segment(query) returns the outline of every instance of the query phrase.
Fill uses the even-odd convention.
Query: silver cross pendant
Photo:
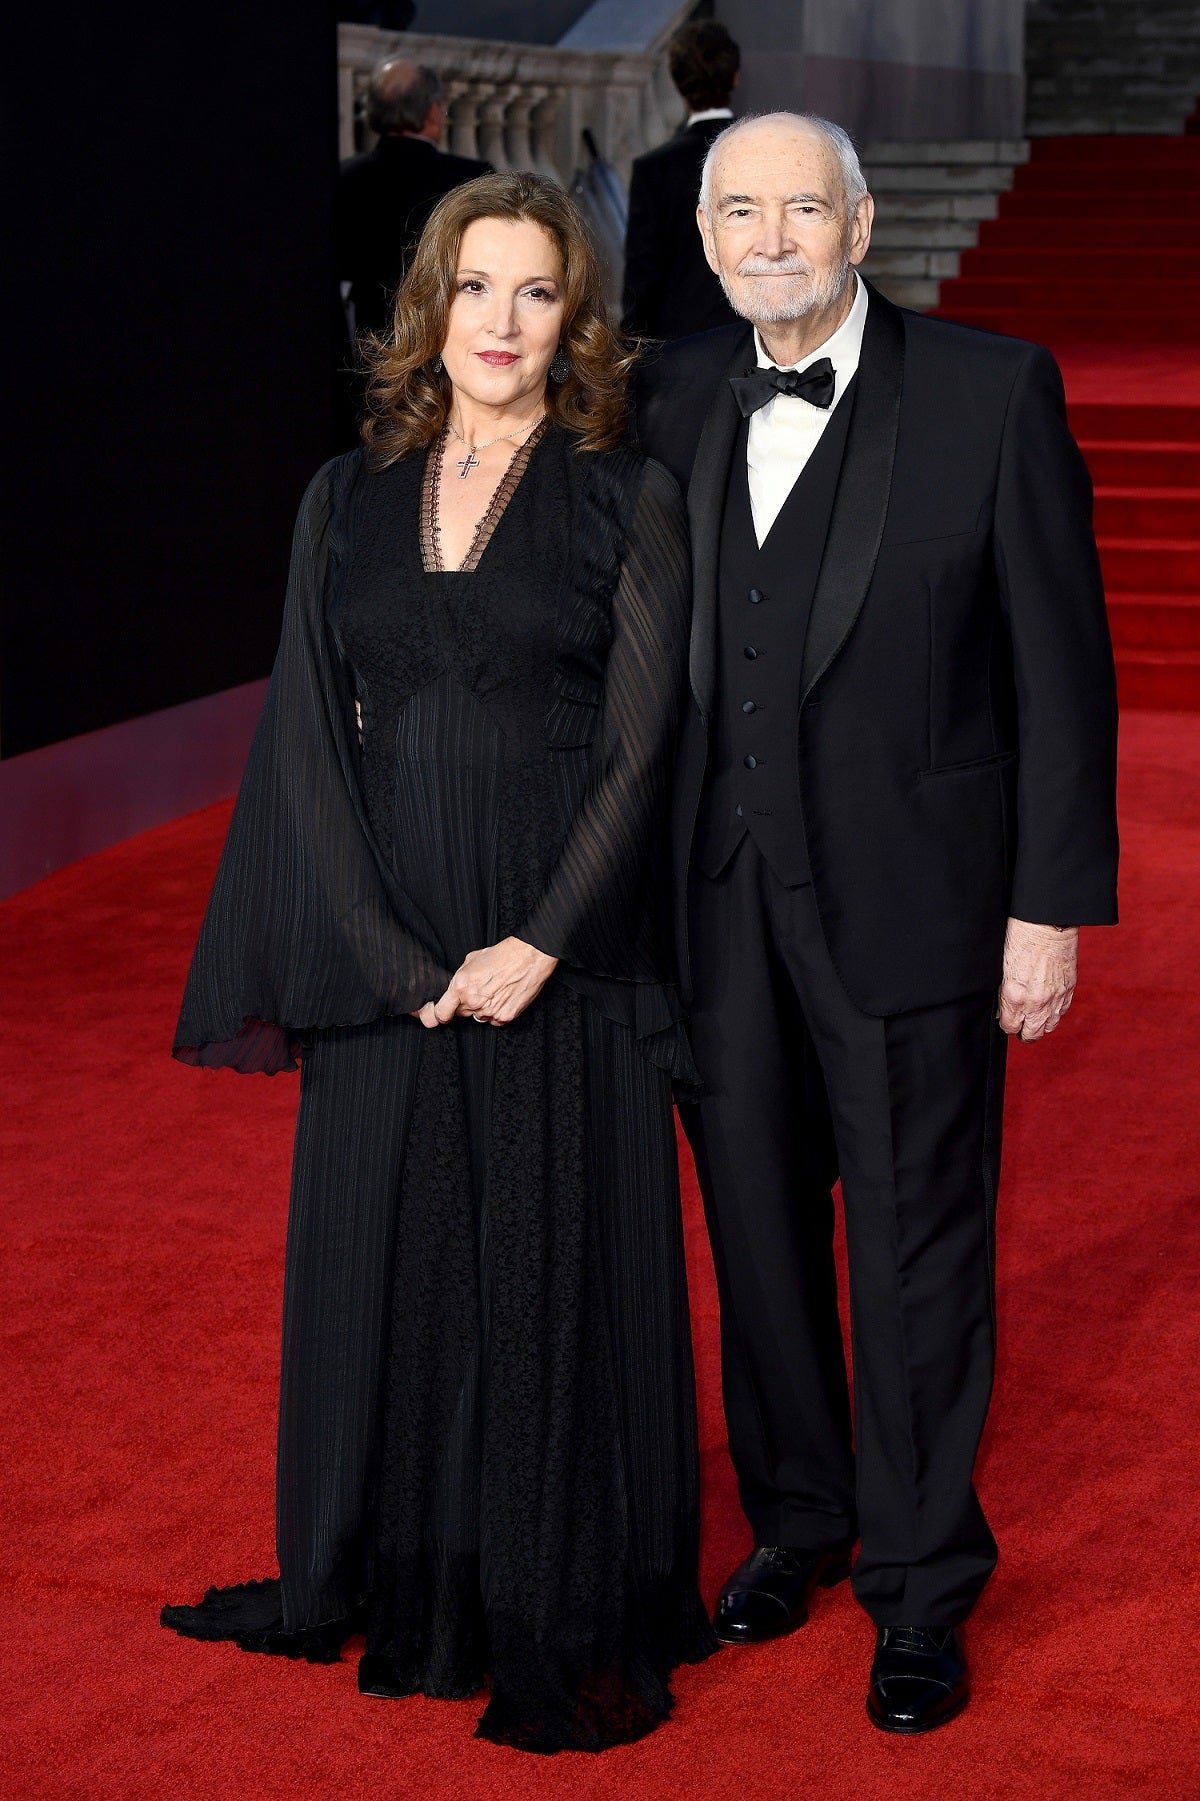
[[[468,447],[468,453],[464,458],[457,461],[457,466],[460,471],[460,479],[465,479],[469,474],[472,468],[480,466],[480,461],[476,456],[473,447]]]

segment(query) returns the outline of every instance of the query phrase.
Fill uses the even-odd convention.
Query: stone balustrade
[[[393,34],[366,26],[342,24],[338,28],[340,154],[346,157],[371,142],[361,115],[361,102],[372,68],[395,53],[439,71],[448,101],[446,149],[491,162],[498,169],[533,169],[569,187],[575,171],[588,163],[580,133],[590,128],[600,151],[627,186],[633,157],[666,139],[683,118],[683,104],[670,81],[661,45],[646,51],[583,50],[414,33]]]

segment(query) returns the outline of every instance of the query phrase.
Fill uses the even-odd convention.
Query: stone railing
[[[590,128],[602,156],[612,163],[626,186],[633,157],[667,138],[683,116],[683,104],[670,81],[661,44],[644,51],[582,50],[415,33],[391,34],[370,26],[339,25],[339,128],[343,157],[370,144],[361,116],[361,102],[372,68],[391,53],[438,70],[449,102],[446,148],[459,154],[483,158],[499,169],[530,169],[570,185],[574,172],[588,163],[580,133]]]

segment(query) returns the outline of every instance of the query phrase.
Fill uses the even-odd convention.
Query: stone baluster
[[[564,173],[561,168],[560,138],[563,89],[550,88],[543,99],[532,110],[532,135],[533,167],[536,172],[565,185],[569,182],[571,171]]]
[[[509,108],[522,92],[517,84],[498,85],[492,95],[481,103],[479,110],[479,155],[497,170],[505,170],[514,166],[509,158],[506,128]]]
[[[472,158],[479,157],[478,109],[492,92],[494,84],[470,80],[459,84],[459,92],[449,112],[449,147],[456,154]]]
[[[528,85],[516,88],[507,114],[507,146],[508,166],[517,170],[535,171],[539,168],[533,142],[532,114],[550,92],[545,85]]]

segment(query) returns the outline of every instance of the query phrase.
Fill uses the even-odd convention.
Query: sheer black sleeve
[[[675,481],[659,464],[647,462],[625,537],[620,573],[612,601],[612,640],[605,667],[602,716],[590,782],[552,874],[518,936],[566,963],[601,976],[640,982],[673,981],[670,941],[669,793],[675,740],[686,688],[690,606],[690,553],[686,511]]]
[[[361,460],[355,452],[322,468],[303,497],[295,529],[280,648],[188,978],[173,1050],[182,1062],[270,1072],[294,1068],[308,1031],[325,1026],[360,1024],[411,1010],[443,992],[450,975],[432,929],[394,885],[374,844],[359,791],[352,689],[328,623],[328,601],[345,560],[346,520]]]

